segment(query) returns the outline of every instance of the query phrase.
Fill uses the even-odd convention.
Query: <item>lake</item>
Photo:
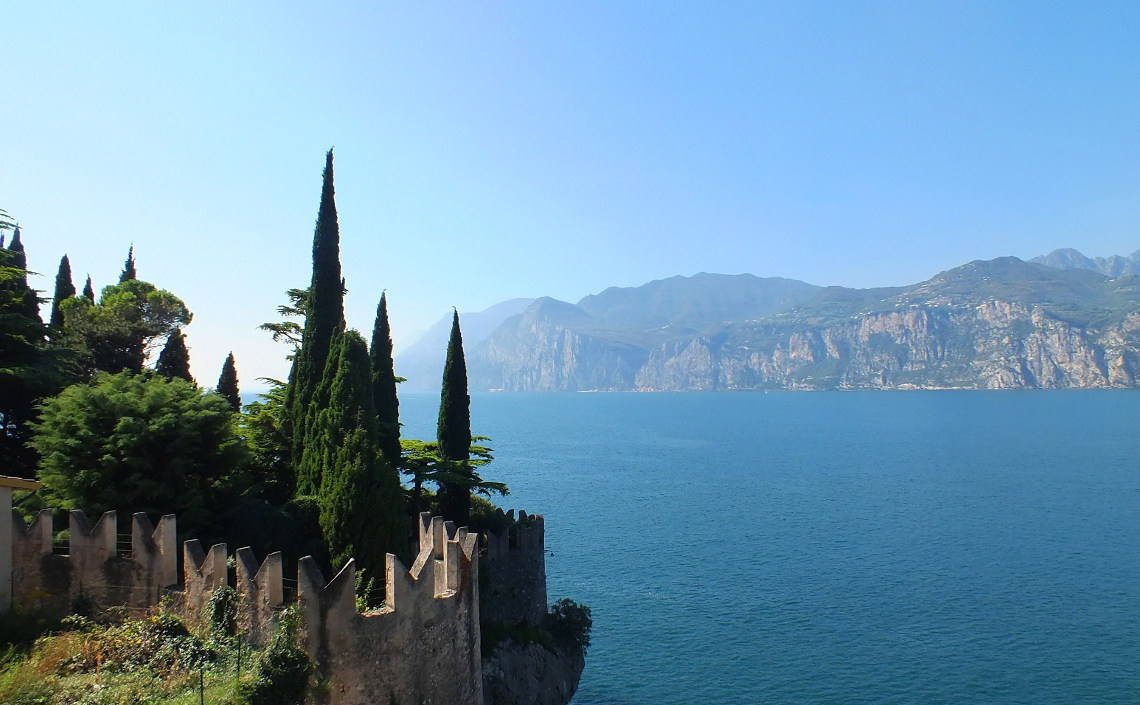
[[[473,394],[473,432],[491,437],[496,459],[482,474],[510,485],[511,494],[498,503],[546,515],[549,598],[571,597],[593,609],[594,632],[575,705],[694,703],[1135,703],[1140,695],[1140,393],[1125,391],[1012,391],[1004,392],[868,392],[669,394]],[[405,394],[400,397],[405,437],[434,438],[438,396]]]

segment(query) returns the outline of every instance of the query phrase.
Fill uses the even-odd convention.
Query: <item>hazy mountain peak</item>
[[[1036,263],[1062,270],[1082,269],[1096,272],[1109,277],[1131,276],[1140,275],[1140,249],[1128,256],[1113,255],[1107,258],[1097,257],[1088,257],[1073,248],[1062,248],[1053,250],[1049,254],[1032,258],[1030,262]]]

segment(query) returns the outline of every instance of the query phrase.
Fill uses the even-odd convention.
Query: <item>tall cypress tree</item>
[[[21,230],[17,225],[14,230],[12,240],[8,247],[10,258],[9,266],[21,271],[17,277],[11,285],[21,301],[20,311],[24,316],[33,319],[42,326],[42,319],[39,312],[39,299],[35,291],[28,286],[26,253],[21,238]],[[42,342],[43,337],[39,336],[35,342]]]
[[[134,257],[133,256],[133,244],[129,248],[128,257],[124,264],[124,268],[120,275],[119,283],[121,283],[129,280],[133,280],[137,279],[137,275]]]
[[[301,426],[309,430],[310,434],[302,451],[301,459],[296,463],[296,481],[298,495],[318,495],[330,456],[326,453],[317,436],[311,435],[318,422],[319,414],[329,406],[333,382],[339,369],[341,350],[344,340],[344,335],[336,334],[330,344],[329,353],[320,383],[316,387],[308,408],[301,422]]]
[[[26,256],[17,226],[8,248],[0,248],[0,268],[4,275],[0,280],[0,466],[5,474],[29,477],[34,476],[37,458],[28,444],[31,434],[29,423],[36,415],[36,403],[44,397],[59,392],[53,381],[56,371],[52,367],[43,347],[46,329],[39,315],[39,301],[36,292],[27,285]]]
[[[319,522],[335,567],[354,556],[367,576],[383,580],[385,553],[405,554],[404,506],[398,472],[385,459],[379,448],[379,431],[372,395],[372,369],[365,340],[357,331],[350,331],[340,336],[333,348],[336,358],[329,357],[329,370],[335,369],[329,389],[327,405],[317,411],[306,449],[306,457],[316,453],[322,456],[320,463],[324,468],[319,485]]]
[[[393,359],[393,351],[386,304],[386,293],[382,293],[378,306],[369,351],[371,361],[373,398],[379,425],[379,443],[385,458],[393,467],[399,467],[401,460],[399,413],[399,405]]]
[[[313,263],[312,278],[306,302],[306,315],[302,345],[294,361],[293,380],[287,401],[291,411],[292,456],[295,465],[299,464],[304,453],[308,431],[305,420],[315,393],[323,378],[333,337],[344,330],[343,295],[344,289],[339,259],[339,237],[334,188],[333,152],[330,148],[326,156],[320,206],[314,234],[312,259]],[[304,490],[299,477],[298,492]]]
[[[92,281],[90,275],[88,275],[86,281],[82,294],[91,304],[95,304],[95,296]]]
[[[75,296],[76,291],[72,278],[71,266],[67,254],[61,258],[55,282],[55,288],[50,316],[49,329],[53,340],[58,340],[62,332],[64,320],[60,304],[66,299]]]
[[[450,472],[455,475],[465,476],[471,473],[467,463],[470,457],[471,434],[470,415],[470,398],[468,393],[467,376],[458,314],[455,310],[442,381],[441,400],[437,428],[437,440],[441,459],[451,465]],[[444,517],[465,524],[470,512],[470,488],[473,483],[455,482],[442,482],[440,488],[440,507]]]
[[[241,401],[238,383],[235,360],[231,350],[225,361],[215,391],[225,397],[235,413],[241,411]]]
[[[185,337],[180,328],[176,330],[169,335],[166,343],[160,354],[156,364],[156,372],[168,379],[179,378],[194,384],[195,382],[190,372],[189,361],[189,354],[185,344]]]

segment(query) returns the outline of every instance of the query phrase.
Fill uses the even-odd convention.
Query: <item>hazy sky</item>
[[[547,295],[570,301],[606,288],[701,271],[792,277],[814,283],[861,286],[910,284],[973,259],[1012,254],[1026,258],[1068,245],[1091,255],[1129,254],[1140,246],[1140,2],[589,2],[565,2],[192,3],[6,3],[0,11],[0,206],[21,222],[36,287],[50,292],[60,255],[69,254],[79,287],[89,272],[98,288],[115,281],[129,245],[135,244],[139,276],[183,297],[196,317],[187,331],[194,375],[214,385],[227,351],[234,350],[243,387],[256,387],[255,376],[286,376],[285,349],[254,328],[274,315],[286,288],[307,286],[324,153],[334,145],[348,324],[368,333],[381,291],[387,289],[397,346],[450,311],[480,310],[506,298]]]

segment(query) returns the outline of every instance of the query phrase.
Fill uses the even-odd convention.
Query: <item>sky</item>
[[[195,316],[186,331],[194,376],[211,387],[232,349],[244,390],[287,375],[286,349],[256,327],[277,317],[286,289],[307,286],[325,150],[333,146],[348,324],[369,334],[380,293],[386,289],[397,352],[452,309],[478,311],[509,298],[547,296],[573,302],[604,289],[699,272],[746,273],[857,287],[910,284],[972,260],[1008,255],[1028,258],[1067,246],[1093,256],[1133,253],[1140,245],[1140,2],[667,2],[578,0],[574,2],[334,3],[6,3],[0,9],[0,207],[20,222],[35,286],[50,296],[60,256],[68,254],[79,288],[89,272],[97,289],[114,282],[133,243],[140,277],[183,298]]]

